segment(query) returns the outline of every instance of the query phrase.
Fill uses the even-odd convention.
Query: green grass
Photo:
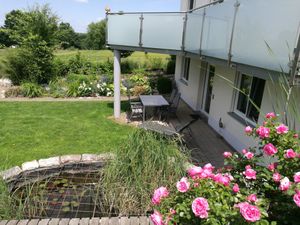
[[[0,157],[4,166],[8,167],[21,164],[26,161],[59,155],[85,153],[97,153],[114,151],[126,140],[127,136],[134,128],[124,125],[120,125],[107,118],[113,114],[112,103],[108,102],[0,102]]]

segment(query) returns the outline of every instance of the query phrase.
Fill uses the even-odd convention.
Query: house
[[[247,146],[254,144],[250,138],[244,136],[243,130],[246,125],[254,126],[262,121],[265,113],[272,111],[279,113],[287,110],[286,95],[282,88],[283,80],[288,81],[292,85],[290,102],[300,96],[300,89],[295,85],[299,71],[299,64],[300,38],[299,31],[300,25],[299,0],[186,0],[181,0],[181,12],[157,12],[107,13],[108,26],[107,35],[107,43],[115,52],[115,66],[114,70],[115,82],[115,117],[119,116],[120,99],[119,95],[120,71],[120,61],[119,50],[132,50],[150,52],[156,52],[176,55],[176,67],[175,78],[183,100],[194,110],[202,112],[207,117],[209,125],[213,128],[236,149],[240,150]],[[295,122],[295,115],[290,113],[287,119],[297,126]],[[299,110],[299,105],[295,105]]]

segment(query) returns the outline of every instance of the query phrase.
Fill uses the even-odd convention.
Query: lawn
[[[120,125],[107,118],[113,113],[112,103],[108,102],[0,102],[0,157],[2,161],[2,167],[8,167],[16,165],[21,165],[23,162],[52,156],[83,153],[97,153],[113,151],[121,145],[125,141],[127,136],[133,129],[126,125]]]

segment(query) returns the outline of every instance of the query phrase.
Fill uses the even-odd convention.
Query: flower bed
[[[249,127],[245,127],[245,134],[253,137],[259,140],[259,145],[248,149],[244,149],[242,155],[224,152],[225,163],[225,167],[217,170],[209,163],[202,167],[194,166],[187,171],[187,176],[180,179],[176,185],[177,191],[174,193],[169,193],[168,189],[173,187],[161,187],[154,191],[152,202],[155,207],[155,212],[151,215],[151,219],[155,225],[176,224],[247,224],[251,223],[256,224],[300,224],[298,216],[300,215],[300,163],[299,138],[297,133],[291,130],[284,124],[277,122],[277,116],[273,113],[268,113],[262,125],[255,128]]]

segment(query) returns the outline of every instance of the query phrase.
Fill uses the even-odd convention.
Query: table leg
[[[143,106],[143,122],[145,122],[146,112],[146,108],[147,107]]]

